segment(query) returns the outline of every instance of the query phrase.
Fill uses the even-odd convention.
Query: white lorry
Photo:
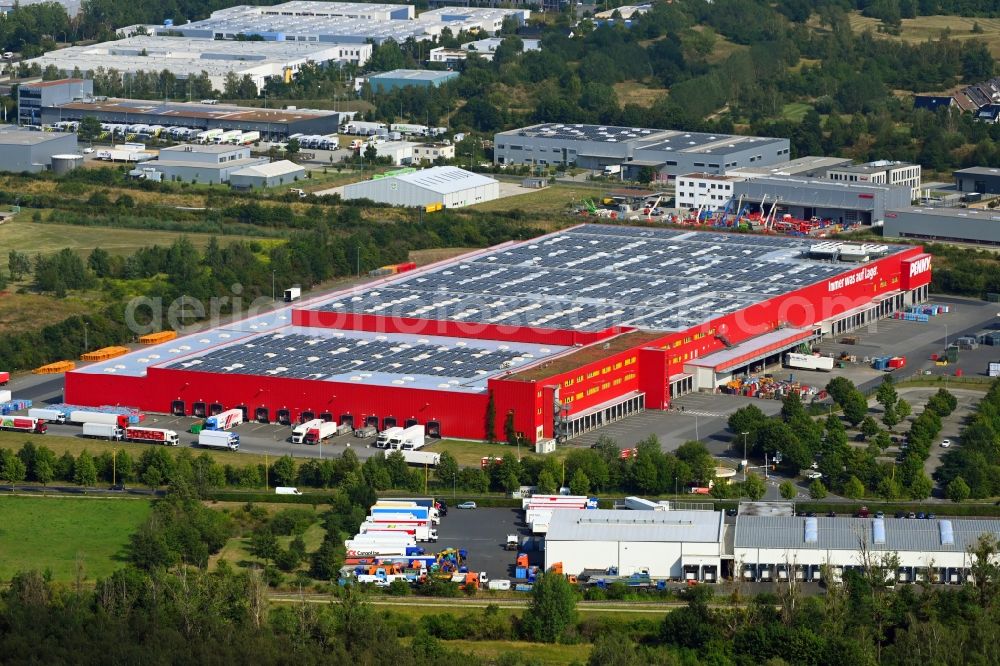
[[[299,299],[301,296],[301,287],[291,287],[284,290],[284,302],[292,302]]]
[[[334,422],[320,419],[318,424],[307,430],[303,440],[305,444],[316,445],[336,435],[338,431],[338,425]]]
[[[303,495],[297,488],[293,487],[279,487],[281,486],[275,488],[275,494],[278,495]]]
[[[380,434],[376,443],[377,448],[396,450],[416,451],[423,447],[426,442],[425,431],[425,426],[417,424],[406,428],[395,427],[387,429]]]
[[[70,412],[66,421],[70,423],[82,424],[87,423],[99,423],[117,425],[124,427],[129,426],[128,417],[122,414],[77,410]]]
[[[119,426],[115,424],[93,423],[84,423],[82,429],[82,433],[84,437],[103,439],[111,441],[120,441],[124,435],[124,430]]]
[[[198,440],[198,446],[207,448],[227,449],[233,451],[237,451],[239,447],[240,438],[238,434],[222,430],[203,430],[199,433]]]
[[[407,463],[412,465],[429,466],[438,466],[441,457],[439,453],[410,450],[400,450],[400,452]],[[384,455],[388,456],[393,451],[386,450]]]
[[[242,409],[230,409],[214,416],[210,416],[206,419],[205,426],[208,430],[228,430],[237,426],[244,422],[244,414]]]
[[[65,414],[59,410],[42,408],[30,408],[27,415],[31,418],[42,419],[47,422],[60,423],[65,423],[66,419]]]
[[[835,360],[831,357],[807,354],[789,353],[785,357],[785,365],[790,368],[809,370],[815,370],[828,372],[833,370]]]
[[[393,442],[398,442],[403,432],[404,428],[400,427],[391,427],[382,431],[378,436],[376,440],[376,448],[386,449],[389,448],[394,448],[390,446]]]
[[[306,435],[309,430],[317,427],[324,422],[322,419],[312,419],[301,424],[295,427],[292,432],[291,441],[294,444],[300,444],[304,442]]]
[[[642,498],[634,496],[625,497],[625,508],[631,510],[667,511],[670,508],[666,505]]]

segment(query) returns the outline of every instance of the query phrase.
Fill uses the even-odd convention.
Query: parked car
[[[914,519],[918,516],[913,512],[910,512],[907,514],[907,518],[910,519]]]
[[[478,507],[474,501],[467,501],[456,505],[456,509],[475,509]]]
[[[923,512],[918,512],[916,516],[918,520],[919,519],[926,519],[927,515]]]
[[[906,517],[906,516],[905,512],[901,511],[897,511],[896,513],[895,511],[894,517],[897,519],[902,519]]]
[[[944,439],[939,445],[943,448],[948,448],[952,445],[950,439]]]
[[[926,519],[934,519],[936,518],[936,514],[932,513],[927,513],[926,515]]]
[[[818,471],[813,470],[805,473],[806,478],[813,480],[822,478],[822,473]]]
[[[885,516],[884,512],[880,511],[879,511],[875,513],[875,518],[883,519],[886,517]]]

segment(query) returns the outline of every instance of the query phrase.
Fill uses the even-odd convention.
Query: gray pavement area
[[[469,553],[467,563],[470,571],[484,571],[493,579],[507,578],[514,581],[516,552],[504,550],[507,534],[518,534],[521,539],[532,536],[523,522],[523,511],[511,508],[479,508],[472,510],[459,510],[449,501],[448,515],[442,518],[438,527],[439,541],[432,545],[438,550],[451,547],[466,549]],[[528,551],[529,564],[543,566],[543,554],[539,551]]]

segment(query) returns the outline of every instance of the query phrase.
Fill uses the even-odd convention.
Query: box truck
[[[0,430],[10,430],[27,433],[43,434],[48,430],[43,420],[28,417],[8,416],[2,416],[0,419]]]
[[[66,418],[64,413],[56,409],[38,408],[32,408],[28,410],[28,417],[45,420],[46,422],[65,423]],[[2,402],[3,396],[0,396],[0,402]]]
[[[114,424],[94,423],[83,423],[82,433],[84,437],[103,439],[111,441],[120,441],[124,435],[124,430],[119,426]]]
[[[334,422],[325,421],[320,419],[318,424],[308,429],[305,434],[304,439],[304,443],[311,445],[316,445],[336,435],[338,431],[338,425]]]
[[[209,416],[205,422],[205,428],[209,430],[228,430],[242,424],[244,420],[244,415],[242,409],[232,409],[213,416]]]
[[[785,365],[790,368],[823,371],[830,372],[834,366],[834,358],[808,354],[788,353],[785,357]]]
[[[76,424],[93,423],[99,423],[115,425],[125,428],[129,427],[129,420],[127,415],[112,413],[75,410],[70,412],[67,422]]]
[[[125,440],[136,442],[144,442],[175,446],[179,445],[179,439],[178,435],[175,431],[171,430],[156,428],[134,427],[129,427],[125,429]]]
[[[10,379],[10,375],[8,371],[0,372],[0,386],[5,386],[9,383]]]
[[[594,497],[563,495],[540,495],[536,494],[522,499],[522,509],[526,510],[530,508],[563,509],[561,508],[574,509],[596,509],[598,505],[598,498]]]
[[[441,515],[446,515],[446,512],[441,510],[434,504],[429,505],[422,502],[406,499],[400,500],[379,500],[372,506],[371,511],[378,509],[388,512],[409,512],[418,509],[426,509],[433,522],[438,523]]]
[[[317,427],[324,422],[322,419],[312,419],[301,424],[292,429],[291,443],[299,444],[304,443],[307,432],[312,429]]]
[[[198,445],[202,447],[209,448],[227,449],[233,451],[237,451],[239,447],[240,438],[238,434],[220,430],[204,430],[199,433],[198,441]]]
[[[12,401],[12,392],[9,390],[0,390],[0,403],[4,403]]]
[[[292,287],[284,290],[284,302],[292,302],[299,299],[301,296],[301,287]]]

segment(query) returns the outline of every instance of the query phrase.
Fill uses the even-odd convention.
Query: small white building
[[[902,186],[908,187],[911,192],[911,200],[919,199],[922,174],[922,165],[910,163],[884,160],[880,160],[858,165],[849,165],[831,168],[827,172],[827,178],[835,181]]]
[[[452,64],[465,61],[473,52],[486,61],[492,61],[496,51],[504,39],[496,36],[462,44],[459,48],[438,47],[430,50],[429,62]],[[540,49],[540,39],[522,39],[522,52],[536,51]]]
[[[888,573],[900,582],[927,581],[949,583],[964,582],[973,561],[968,551],[984,533],[1000,537],[1000,519],[934,519],[765,516],[740,516],[737,520],[734,541],[734,567],[745,580],[785,580],[792,575],[801,580],[820,580],[825,565],[836,579],[846,570],[863,568],[862,544],[879,566],[886,555],[898,556],[898,570]]]
[[[433,162],[439,159],[455,159],[455,144],[416,144],[413,148],[412,155],[414,163],[425,162]]]
[[[698,209],[710,211],[714,211],[724,208],[733,196],[733,189],[734,183],[741,182],[746,179],[738,176],[703,173],[692,173],[676,177],[676,207],[684,209]]]
[[[292,184],[305,177],[305,168],[288,160],[280,160],[274,162],[246,167],[230,173],[229,178],[230,186],[236,189],[249,189],[266,188]]]
[[[720,511],[661,511],[562,510],[553,511],[545,541],[545,570],[561,562],[565,574],[579,575],[586,571],[605,571],[614,567],[622,577],[644,572],[655,578],[717,581],[721,572],[725,535],[724,515]]]
[[[418,145],[414,142],[404,141],[385,141],[387,142],[373,143],[377,157],[390,159],[392,164],[397,166],[410,165],[414,160],[414,148]],[[367,146],[362,148],[362,154],[367,153]]]
[[[400,206],[421,207],[440,204],[447,208],[455,208],[484,202],[499,198],[499,183],[495,179],[454,167],[442,166],[345,185],[342,196],[345,200],[360,199],[369,199],[377,202]]]

